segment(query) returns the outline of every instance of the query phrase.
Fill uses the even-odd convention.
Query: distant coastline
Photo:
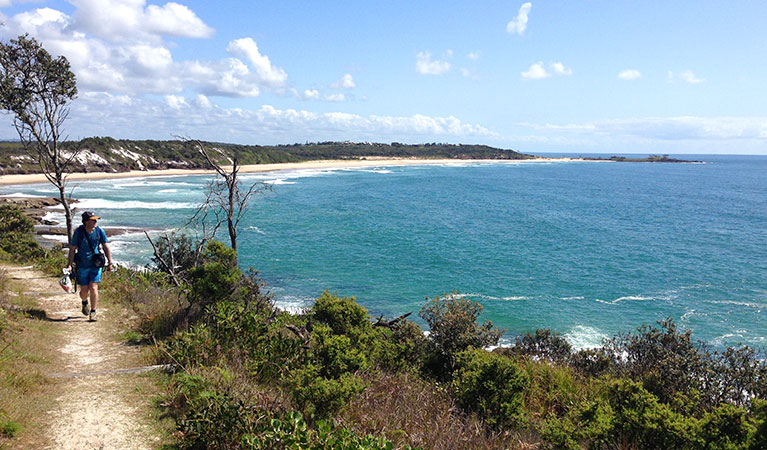
[[[420,159],[376,157],[365,157],[354,160],[326,160],[286,163],[242,165],[239,173],[257,173],[284,170],[307,169],[319,169],[361,167],[424,165],[464,164],[487,163],[500,164],[507,163],[512,164],[542,162],[559,162],[580,161],[587,160],[582,158],[557,158],[537,157],[529,159],[510,160],[502,159]],[[135,170],[123,172],[102,172],[72,173],[67,176],[70,181],[81,180],[112,179],[140,177],[150,177],[196,175],[215,174],[214,170],[194,169],[161,169],[159,170]],[[13,174],[11,175],[0,175],[0,185],[11,185],[43,183],[47,181],[43,174]]]

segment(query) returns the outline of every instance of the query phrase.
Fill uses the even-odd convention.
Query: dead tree
[[[195,215],[198,223],[204,223],[211,213],[215,219],[213,227],[214,233],[221,224],[226,223],[232,249],[237,252],[237,245],[238,225],[247,207],[247,203],[254,194],[261,193],[271,189],[271,185],[260,181],[255,182],[246,190],[241,189],[238,175],[240,168],[236,156],[229,157],[219,151],[220,155],[226,158],[229,164],[223,165],[215,158],[211,156],[211,151],[199,140],[190,141],[213,169],[217,172],[218,176],[208,184],[206,198]]]

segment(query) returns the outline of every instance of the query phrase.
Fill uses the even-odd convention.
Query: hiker
[[[101,280],[102,270],[105,266],[108,272],[113,268],[111,253],[106,234],[97,224],[98,217],[93,212],[87,211],[82,214],[83,224],[76,229],[70,242],[67,268],[71,271],[73,262],[76,262],[76,281],[80,288],[80,297],[82,301],[82,313],[89,317],[90,321],[96,321],[96,311],[99,297],[98,284]],[[99,245],[103,246],[103,254],[99,250]],[[90,305],[88,298],[90,294]]]

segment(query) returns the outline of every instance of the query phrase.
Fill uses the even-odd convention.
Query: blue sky
[[[0,0],[0,38],[6,41],[26,32],[39,39],[50,52],[67,56],[77,77],[79,93],[65,127],[70,138],[105,136],[136,139],[170,139],[177,135],[206,140],[250,144],[272,144],[334,140],[419,143],[438,142],[485,144],[527,152],[682,153],[767,154],[767,60],[760,49],[766,42],[767,1],[701,1],[647,2],[625,1],[410,1],[368,2],[336,1],[216,1],[77,0],[65,1]],[[0,117],[0,140],[17,138],[8,115]]]

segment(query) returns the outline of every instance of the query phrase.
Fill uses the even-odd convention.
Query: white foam
[[[578,325],[563,335],[564,337],[575,350],[579,350],[597,348],[602,346],[604,340],[608,337],[598,329],[590,326]]]
[[[458,295],[468,298],[478,298],[487,300],[498,301],[512,301],[527,300],[531,297],[523,296],[507,296],[501,297],[493,296],[477,293],[467,293]]]
[[[15,193],[7,194],[0,195],[0,197],[11,198],[46,198],[50,196],[38,195],[30,194],[19,192]]]
[[[159,190],[158,193],[175,193],[179,191],[176,189],[161,189],[163,190]]]
[[[68,236],[64,235],[43,234],[42,233],[41,237],[48,240],[64,243],[68,242]]]
[[[561,300],[569,301],[570,300],[582,300],[585,298],[582,296],[573,296],[569,297],[562,297]]]
[[[743,306],[751,308],[759,309],[767,307],[767,305],[761,305],[756,303],[739,301],[725,300],[706,300],[705,303],[716,304]]]
[[[114,209],[189,209],[196,208],[198,204],[187,202],[148,202],[129,200],[131,201],[120,201],[100,199],[81,199],[77,205],[78,209],[84,210],[87,209],[91,210]],[[58,209],[63,209],[62,205],[52,207]]]
[[[275,299],[275,307],[281,310],[294,314],[303,314],[310,305],[314,298],[307,297],[291,296],[283,296]]]
[[[259,234],[266,234],[265,232],[260,229],[256,226],[249,226],[245,228],[246,230],[253,231]]]

